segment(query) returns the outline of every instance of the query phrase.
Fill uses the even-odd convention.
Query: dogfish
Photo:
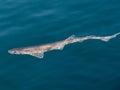
[[[72,35],[69,37],[67,39],[55,42],[46,44],[34,46],[25,47],[21,48],[16,48],[8,50],[9,53],[12,54],[16,54],[29,55],[39,58],[43,58],[44,57],[44,53],[49,51],[56,50],[63,50],[63,49],[65,46],[66,45],[73,43],[80,42],[91,39],[101,40],[102,41],[107,42],[113,38],[118,37],[116,36],[120,35],[120,32],[109,36],[96,36],[92,35],[83,37],[77,37],[74,35]]]

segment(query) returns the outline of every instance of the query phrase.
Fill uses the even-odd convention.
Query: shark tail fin
[[[116,36],[120,35],[120,32],[115,34],[114,35],[102,37],[101,40],[106,41],[106,42],[113,38],[118,37]]]

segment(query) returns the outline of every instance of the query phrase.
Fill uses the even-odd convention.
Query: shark
[[[43,44],[44,45],[31,46],[20,48],[14,48],[7,51],[11,54],[16,54],[29,55],[39,58],[43,58],[44,57],[44,53],[49,51],[56,50],[63,50],[63,49],[65,46],[66,45],[78,42],[80,42],[91,39],[101,40],[102,41],[107,42],[111,39],[117,37],[119,34],[120,36],[120,32],[117,33],[109,36],[95,36],[93,35],[81,37],[76,37],[75,35],[71,35],[71,36],[64,40],[58,41],[53,43]]]

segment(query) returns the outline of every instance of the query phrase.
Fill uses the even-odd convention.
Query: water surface
[[[106,43],[101,41],[95,40],[89,40],[81,43],[77,43],[66,46],[63,51],[54,51],[45,53],[45,58],[41,59],[35,58],[31,56],[15,55],[10,55],[7,51],[12,48],[15,48],[28,46],[44,44],[62,40],[73,34],[77,36],[82,36],[93,35],[100,36],[111,35],[115,33],[120,32],[120,0],[33,0],[23,0],[19,1],[15,0],[0,0],[0,40],[1,44],[0,51],[0,90],[89,90],[87,89],[96,90],[119,90],[120,88],[120,36],[111,40],[110,42]]]

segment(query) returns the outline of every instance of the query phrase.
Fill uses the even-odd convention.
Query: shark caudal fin
[[[106,41],[106,42],[113,38],[118,37],[116,36],[120,35],[120,32],[115,34],[114,35],[102,37],[101,38],[102,41]]]

